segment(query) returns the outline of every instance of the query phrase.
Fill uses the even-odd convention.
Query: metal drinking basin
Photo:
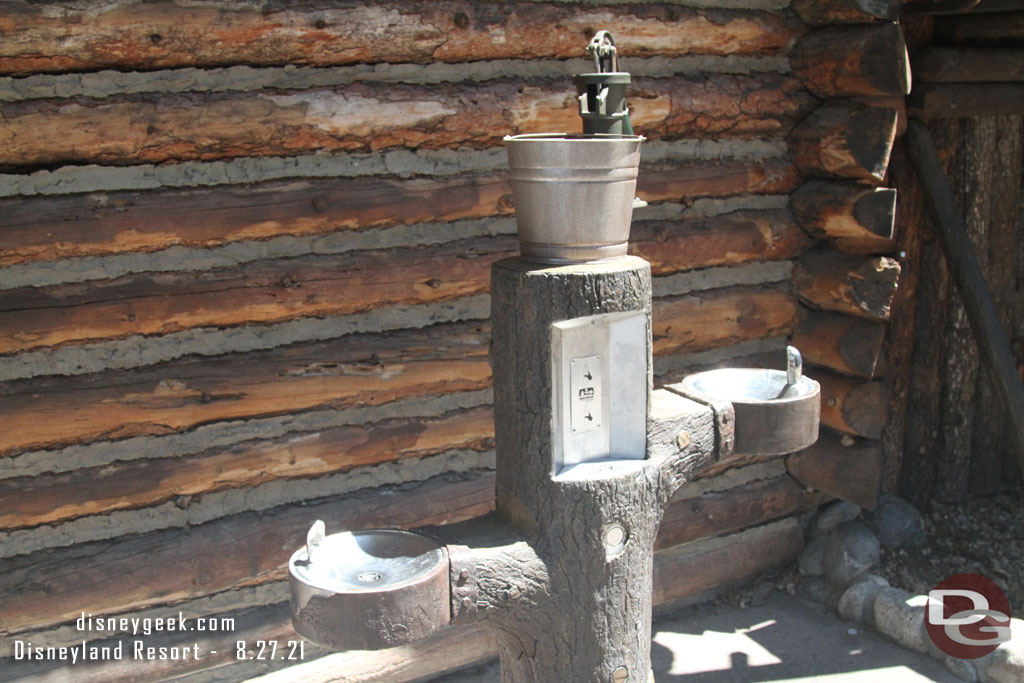
[[[811,445],[817,440],[820,417],[820,387],[817,382],[802,375],[802,364],[799,352],[791,346],[787,348],[787,371],[758,368],[725,368],[701,372],[685,377],[683,381],[668,388],[691,399],[711,405],[718,401],[726,401],[732,404],[735,412],[735,455],[778,455],[798,451]]]
[[[309,532],[306,546],[296,551],[289,560],[292,620],[295,631],[313,642],[338,650],[374,650],[397,646],[422,638],[450,621],[450,595],[447,552],[444,546],[424,535],[398,530],[373,530],[337,533],[325,537],[323,523],[318,521]]]

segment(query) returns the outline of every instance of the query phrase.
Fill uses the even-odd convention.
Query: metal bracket
[[[451,624],[463,624],[476,621],[478,617],[478,606],[479,592],[472,549],[465,545],[448,544],[451,595]]]

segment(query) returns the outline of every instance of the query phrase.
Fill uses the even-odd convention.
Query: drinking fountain
[[[821,392],[816,382],[802,376],[798,351],[787,351],[787,369],[726,369],[697,373],[663,389],[652,390],[651,265],[627,252],[642,137],[633,134],[623,93],[630,74],[620,72],[612,35],[601,30],[589,44],[596,72],[575,77],[584,132],[506,137],[521,254],[492,264],[491,311],[496,466],[495,513],[468,522],[411,530],[346,531],[329,535],[319,520],[289,562],[292,620],[298,634],[334,649],[378,649],[404,644],[451,624],[482,622],[494,627],[504,681],[653,681],[650,665],[653,549],[658,526],[674,492],[697,472],[732,454],[781,454],[809,446],[817,437]]]

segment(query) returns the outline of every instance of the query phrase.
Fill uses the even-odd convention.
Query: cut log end
[[[867,257],[850,255],[829,251],[816,251],[806,255],[799,260],[793,271],[793,282],[803,301],[815,308],[834,311],[869,319],[887,320],[898,285],[901,268],[898,262],[888,257]]]
[[[818,109],[795,129],[789,141],[798,168],[807,175],[859,179],[874,183],[880,183],[885,177],[897,130],[898,113],[895,109],[885,108],[827,105]]]

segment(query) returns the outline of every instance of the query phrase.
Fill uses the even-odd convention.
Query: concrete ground
[[[843,620],[816,604],[775,591],[759,606],[741,609],[719,604],[693,606],[655,621],[652,654],[652,663],[657,683],[801,683],[811,681],[845,683],[914,683],[930,681],[957,683],[958,679],[929,657],[903,649],[871,630]],[[436,683],[497,683],[500,679],[497,663],[435,679]]]

